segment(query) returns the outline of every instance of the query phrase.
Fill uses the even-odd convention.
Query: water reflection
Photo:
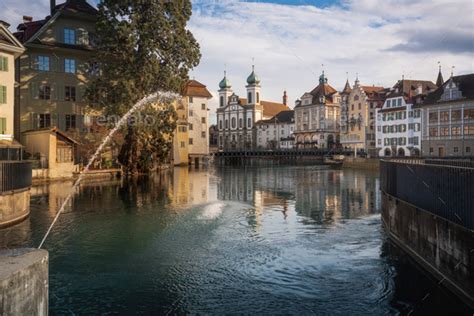
[[[420,303],[426,290],[436,293],[436,285],[411,264],[403,261],[404,255],[392,250],[384,235],[379,216],[380,200],[378,177],[375,173],[307,166],[261,167],[230,167],[206,170],[200,169],[177,168],[148,177],[114,181],[92,180],[82,183],[68,209],[61,217],[45,245],[50,252],[50,306],[53,314],[145,313],[258,314],[405,314],[415,307],[417,312],[451,310],[457,305],[440,294],[433,295],[446,305],[426,308]],[[72,182],[59,182],[35,186],[32,190],[31,216],[24,222],[6,230],[0,230],[1,247],[36,246],[72,187]],[[415,280],[421,292],[414,292],[410,279]]]

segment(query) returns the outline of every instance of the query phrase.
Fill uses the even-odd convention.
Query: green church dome
[[[231,88],[231,84],[229,80],[227,79],[226,74],[224,71],[224,78],[220,81],[219,86],[222,89]]]
[[[252,73],[248,76],[247,81],[248,84],[250,85],[254,85],[254,84],[258,85],[260,83],[260,79],[259,78],[256,74],[254,70],[254,66],[252,66]]]

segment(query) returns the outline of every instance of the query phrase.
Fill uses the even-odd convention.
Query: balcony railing
[[[0,161],[0,194],[6,192],[28,188],[31,186],[32,180],[32,166],[31,162],[23,161]]]

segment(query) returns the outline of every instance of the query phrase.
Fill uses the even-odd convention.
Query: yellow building
[[[188,105],[184,97],[180,102],[175,102],[175,107],[177,114],[177,126],[173,136],[173,141],[172,156],[171,160],[174,165],[186,165],[189,163],[188,146],[189,139],[188,126]]]
[[[9,25],[1,20],[0,23],[0,140],[9,141],[13,141],[14,127],[14,110],[15,88],[15,59],[21,55],[24,51],[24,47],[13,35],[8,29]]]
[[[90,118],[86,117],[87,103],[84,96],[88,76],[93,75],[87,64],[93,51],[94,33],[97,10],[84,0],[69,0],[57,6],[54,0],[51,3],[51,15],[42,20],[33,21],[31,17],[24,16],[24,22],[18,26],[15,36],[22,42],[26,49],[25,53],[21,55],[18,61],[19,83],[19,99],[16,104],[19,113],[15,136],[20,140],[22,132],[35,129],[56,127],[60,130],[65,131],[72,129],[83,131],[87,130],[87,123]]]
[[[376,149],[375,126],[375,116],[376,108],[382,106],[385,99],[386,91],[384,87],[370,86],[361,86],[357,78],[354,85],[347,98],[345,115],[345,133],[342,133],[340,141],[343,147],[357,151],[366,153],[372,156],[376,156],[375,147]]]

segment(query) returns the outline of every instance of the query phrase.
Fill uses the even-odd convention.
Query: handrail
[[[31,162],[27,161],[0,161],[0,194],[2,193],[28,188],[32,185],[32,166]]]

